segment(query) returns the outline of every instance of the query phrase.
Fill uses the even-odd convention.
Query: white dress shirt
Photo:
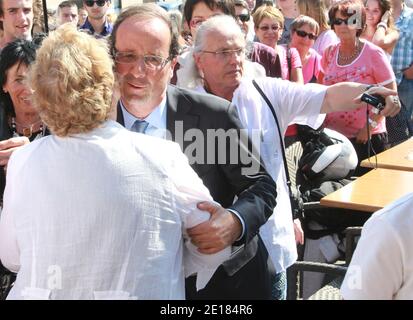
[[[253,87],[251,79],[245,77],[234,93],[232,101],[237,108],[242,123],[248,130],[250,136],[256,136],[260,137],[259,141],[253,138],[251,139],[255,145],[259,144],[260,154],[267,171],[277,184],[277,204],[271,217],[260,229],[260,234],[278,273],[286,270],[288,266],[292,265],[297,258],[297,254],[289,195],[281,151],[281,146],[275,121],[268,106],[257,90]],[[261,78],[255,80],[273,105],[280,125],[283,137],[289,124],[294,123],[308,125],[315,128],[321,125],[325,116],[320,114],[321,107],[327,87],[316,84],[298,85],[288,81],[275,78]]]
[[[413,220],[413,192],[402,197],[373,214],[363,227],[361,237],[358,243],[341,288],[341,294],[345,300],[413,300],[413,294]]]
[[[65,137],[49,136],[34,142],[15,152],[9,161],[3,211],[0,221],[0,259],[7,268],[18,273],[17,279],[8,299],[185,299],[184,276],[197,273],[197,289],[204,287],[216,269],[230,254],[229,248],[214,255],[201,255],[189,241],[184,241],[185,230],[209,219],[209,213],[197,209],[196,204],[201,201],[212,201],[209,191],[189,165],[186,158],[175,143],[128,131],[115,122],[110,121],[88,133]]]
[[[144,120],[148,122],[148,126],[145,131],[145,134],[159,138],[166,139],[167,135],[166,130],[167,130],[166,125],[166,117],[167,113],[166,102],[166,95],[160,104],[160,105],[155,108],[145,119],[139,119],[127,111],[121,99],[120,102],[122,113],[124,121],[124,127],[130,131],[136,120]]]

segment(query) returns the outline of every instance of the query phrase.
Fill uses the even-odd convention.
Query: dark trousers
[[[354,176],[360,176],[366,173],[372,169],[361,167],[360,162],[365,159],[379,153],[383,151],[387,148],[387,133],[380,133],[372,135],[371,140],[371,148],[369,152],[368,143],[365,144],[361,143],[357,143],[355,138],[350,139],[356,151],[358,158],[359,163],[355,171]]]

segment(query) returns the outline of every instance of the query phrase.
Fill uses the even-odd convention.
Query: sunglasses
[[[300,37],[303,38],[308,37],[308,39],[312,40],[316,40],[317,38],[317,36],[311,33],[308,33],[302,30],[295,30],[296,34]]]
[[[86,6],[91,7],[93,7],[95,2],[98,5],[96,6],[103,7],[105,5],[106,1],[107,0],[85,0],[84,2]]]
[[[265,32],[271,29],[271,30],[276,31],[280,28],[279,27],[278,25],[273,25],[271,26],[263,26],[259,27],[260,30]]]
[[[244,14],[242,14],[238,15],[239,20],[242,22],[248,22],[250,19],[250,14],[248,13]]]
[[[349,23],[349,19],[346,19],[336,18],[331,21],[331,25],[340,25],[344,23],[346,25],[350,24]]]

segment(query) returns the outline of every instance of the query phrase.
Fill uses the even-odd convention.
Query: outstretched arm
[[[377,86],[369,88],[369,85],[350,82],[341,82],[328,87],[320,112],[325,113],[350,110],[363,106],[363,104],[360,99],[363,93],[374,94],[378,94],[385,97],[386,104],[384,109],[379,113],[383,116],[395,116],[400,110],[401,106],[397,95],[397,91],[382,87]]]

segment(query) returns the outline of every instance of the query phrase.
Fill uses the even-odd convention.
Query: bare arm
[[[380,47],[389,53],[391,53],[399,37],[399,32],[396,30],[391,30],[387,29],[388,22],[389,16],[390,18],[391,12],[387,10],[382,16],[381,21],[378,25],[372,39],[372,43],[373,43]]]
[[[390,30],[388,33],[384,28],[380,27],[378,27],[373,37],[371,42],[380,47],[387,52],[391,53],[393,49],[396,44],[396,43],[399,38],[399,32],[396,30]]]
[[[290,80],[293,82],[295,82],[300,84],[304,84],[303,74],[302,72],[302,68],[292,68],[291,71]]]
[[[379,113],[383,116],[395,116],[400,110],[400,103],[397,96],[397,91],[382,87],[373,87],[366,91],[369,85],[350,82],[341,82],[328,87],[325,97],[323,101],[320,113],[327,113],[340,111],[351,110],[363,106],[363,104],[360,99],[362,94],[365,92],[371,94],[378,94],[386,98],[386,107]]]
[[[323,84],[324,74],[321,70],[320,70],[319,74],[317,78],[317,83],[322,84]]]
[[[413,64],[407,69],[403,71],[405,72],[403,72],[406,79],[411,79],[409,80],[413,79]]]

